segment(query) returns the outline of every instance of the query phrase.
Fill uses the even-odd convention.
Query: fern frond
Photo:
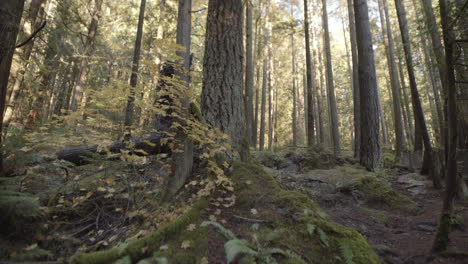
[[[237,238],[232,231],[224,227],[220,224],[216,222],[210,221],[204,221],[203,223],[202,221],[201,227],[205,227],[209,225],[211,225],[217,228],[218,232],[226,238],[226,239],[231,240],[236,240]]]
[[[247,241],[244,240],[234,239],[225,243],[224,248],[225,246],[225,251],[227,258],[228,263],[230,263],[234,261],[236,257],[240,254],[245,254],[253,256],[257,256],[258,252],[254,250],[249,246]]]

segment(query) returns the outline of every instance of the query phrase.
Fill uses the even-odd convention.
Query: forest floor
[[[359,194],[351,193],[339,185],[346,185],[344,181],[349,181],[358,176],[344,166],[327,169],[310,170],[304,173],[298,173],[297,168],[292,161],[288,160],[282,169],[265,168],[273,174],[281,185],[289,189],[297,189],[308,193],[331,218],[335,222],[355,229],[365,236],[375,251],[385,263],[394,263],[417,264],[436,263],[457,264],[468,263],[468,259],[458,257],[436,258],[428,252],[432,245],[442,205],[442,191],[434,189],[427,177],[401,168],[387,169],[385,178],[394,190],[410,198],[416,204],[417,208],[411,212],[406,212],[396,209],[386,209],[381,206],[369,204],[359,198]],[[457,200],[455,213],[458,217],[450,236],[449,251],[456,252],[468,252],[468,233],[466,229],[468,225],[468,200]]]
[[[94,163],[78,166],[51,159],[38,161],[18,172],[18,176],[0,179],[4,186],[22,193],[4,191],[11,201],[0,199],[0,208],[14,206],[18,214],[7,219],[6,228],[15,228],[16,232],[7,231],[10,235],[0,238],[0,263],[70,263],[78,264],[101,263],[131,263],[224,264],[230,253],[237,256],[235,263],[339,264],[343,263],[372,264],[381,262],[391,264],[457,264],[468,263],[468,201],[456,201],[453,230],[450,234],[449,256],[435,257],[430,252],[442,205],[442,192],[433,188],[427,178],[402,167],[394,168],[389,164],[379,173],[369,173],[349,158],[336,160],[326,151],[291,150],[283,153],[255,152],[252,163],[233,162],[226,175],[234,182],[234,190],[230,192],[216,192],[193,203],[186,203],[196,194],[205,178],[206,169],[201,161],[195,163],[194,176],[178,196],[177,202],[166,205],[158,203],[156,194],[162,189],[165,159],[150,158],[140,165],[116,159],[109,160],[95,157]],[[240,261],[240,256],[229,251],[228,242],[231,250],[246,251],[257,256],[255,260]],[[31,210],[42,216],[31,218]],[[19,200],[24,206],[16,206]]]

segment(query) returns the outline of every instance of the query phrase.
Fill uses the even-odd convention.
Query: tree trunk
[[[457,126],[458,122],[457,117],[457,92],[455,80],[454,60],[453,56],[454,44],[453,26],[452,28],[447,4],[445,0],[439,0],[441,19],[445,49],[447,77],[447,86],[449,89],[447,90],[448,100],[446,106],[447,107],[446,111],[448,114],[448,140],[446,145],[448,157],[446,167],[446,187],[442,211],[432,250],[438,253],[446,250],[449,242],[449,235],[452,223],[454,202],[457,190]]]
[[[387,61],[390,72],[390,84],[392,95],[395,135],[395,143],[396,157],[398,161],[401,157],[401,153],[405,150],[405,141],[403,127],[403,122],[401,108],[402,107],[401,100],[401,96],[400,91],[401,89],[398,78],[398,71],[395,60],[395,47],[393,41],[393,36],[389,16],[387,0],[378,0],[382,30],[385,39],[386,34],[386,42],[384,41],[387,54]]]
[[[312,60],[311,55],[309,27],[309,21],[308,0],[304,0],[304,25],[305,37],[306,59],[306,69],[307,91],[307,140],[308,146],[312,146],[315,142],[314,115],[313,107],[314,103],[314,99],[312,90],[314,89],[314,81]]]
[[[8,82],[12,61],[13,54],[15,50],[16,40],[18,32],[22,13],[24,6],[24,1],[20,0],[2,0],[0,3],[0,35],[2,36],[0,39],[0,113],[2,113],[0,123],[0,145],[2,142],[3,122],[7,91]],[[0,177],[4,177],[3,162],[3,153],[0,151]]]
[[[406,14],[405,8],[401,0],[395,0],[396,7],[398,19],[405,55],[406,62],[409,78],[412,101],[415,118],[418,122],[415,126],[422,130],[421,131],[424,144],[425,150],[430,166],[433,166],[435,161],[434,156],[425,120],[417,86],[413,66],[413,62],[410,43],[407,25]],[[440,177],[433,167],[430,171],[434,187],[441,188]]]
[[[354,0],[354,6],[358,54],[359,76],[360,98],[361,128],[361,137],[360,164],[364,166],[369,170],[373,171],[378,170],[382,167],[382,155],[379,134],[379,112],[378,91],[374,58],[374,54],[372,46],[372,39],[368,11],[367,0]]]
[[[28,64],[35,43],[35,39],[31,39],[25,46],[21,47],[15,56],[19,56],[18,60],[20,59],[25,62],[23,66],[18,62],[15,67],[12,68],[11,75],[14,79],[14,83],[9,97],[7,101],[6,109],[4,115],[3,124],[5,131],[12,120],[14,107],[21,89]],[[39,18],[42,18],[44,14],[44,10],[45,0],[33,0],[30,5],[28,14],[25,20],[24,25],[24,31],[20,39],[25,39],[31,35],[35,29],[39,27],[42,22]]]
[[[412,123],[411,120],[414,120],[411,110],[409,102],[409,98],[406,91],[407,89],[406,85],[404,72],[402,62],[403,59],[399,55],[398,60],[398,67],[403,98],[403,115],[407,128],[406,133],[407,131],[407,139],[410,144],[414,146],[414,128]]]
[[[330,110],[331,130],[333,146],[334,153],[335,157],[339,157],[341,154],[340,140],[339,131],[339,122],[337,108],[336,103],[334,83],[333,77],[332,58],[331,56],[330,41],[328,23],[327,4],[327,0],[322,0],[323,14],[324,41],[325,46],[326,60],[327,84],[328,88],[328,95]]]
[[[177,27],[176,44],[184,48],[184,49],[177,52],[177,55],[183,59],[177,63],[174,73],[175,77],[183,82],[180,87],[175,87],[179,96],[176,100],[180,100],[180,107],[177,116],[172,117],[171,122],[171,128],[173,123],[178,123],[184,125],[189,117],[189,98],[185,97],[186,92],[189,88],[190,76],[189,77],[190,67],[191,41],[191,28],[192,0],[179,0],[178,10]],[[183,186],[192,172],[193,164],[193,143],[182,129],[175,129],[176,134],[174,141],[174,152],[171,156],[171,160],[172,174],[168,179],[163,200],[171,199]],[[207,31],[207,40],[208,38],[208,29]],[[210,7],[212,8],[210,0]]]
[[[247,140],[249,145],[252,145],[254,141],[253,138],[253,122],[254,118],[253,113],[253,100],[254,78],[253,51],[253,29],[252,31],[253,23],[253,17],[252,13],[253,5],[249,0],[246,4],[246,55],[245,84],[245,114],[246,134]]]
[[[294,35],[295,27],[294,27],[290,30],[292,30],[291,35],[291,44],[292,66],[292,92],[293,96],[292,127],[292,144],[295,148],[297,145],[297,97],[296,76],[297,72],[296,71],[296,56],[295,43],[295,39]],[[291,1],[291,15],[293,18],[293,6]]]
[[[244,122],[244,114],[242,110],[243,100],[242,94],[243,72],[242,60],[243,54],[242,15],[242,0],[227,0],[223,1],[209,0],[208,17],[206,27],[205,54],[203,68],[202,109],[203,116],[207,123],[232,137],[235,146],[240,146],[240,142],[244,137],[243,120]]]
[[[70,110],[74,112],[78,110],[83,98],[84,88],[87,76],[89,69],[89,58],[91,54],[93,49],[98,27],[98,25],[101,15],[101,11],[103,0],[95,0],[94,10],[91,15],[91,21],[89,26],[88,31],[87,37],[84,46],[82,57],[80,64],[80,68],[77,74],[75,85],[74,89],[73,89],[70,107]]]
[[[132,67],[132,71],[130,79],[130,92],[127,100],[127,104],[124,123],[125,131],[124,139],[127,140],[131,137],[131,133],[134,120],[134,113],[135,103],[134,105],[135,97],[135,89],[137,85],[138,80],[139,64],[143,32],[144,16],[145,14],[146,0],[141,0],[140,7],[138,24],[137,29],[137,33],[134,48],[133,60]]]
[[[260,126],[259,150],[262,151],[264,150],[265,140],[266,110],[266,104],[267,94],[266,96],[267,90],[267,79],[268,79],[267,75],[268,61],[266,56],[264,56],[263,63],[263,68],[262,89],[262,93],[261,108],[260,113],[261,117]]]
[[[359,159],[360,151],[361,139],[360,132],[361,134],[360,119],[360,107],[359,82],[358,59],[356,39],[356,31],[354,14],[353,5],[353,0],[347,0],[347,4],[349,20],[350,42],[351,46],[351,50],[353,69],[353,76],[352,80],[353,84],[353,99],[354,121],[354,157]]]

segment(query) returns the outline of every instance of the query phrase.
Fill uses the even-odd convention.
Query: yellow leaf
[[[34,249],[38,247],[38,244],[36,243],[34,244],[33,244],[25,248],[26,251],[29,251]]]
[[[186,240],[182,242],[181,247],[183,249],[191,248],[190,247],[190,243],[191,245],[190,241]]]
[[[253,215],[257,215],[258,213],[258,211],[254,208],[253,207],[250,211]]]
[[[192,231],[195,230],[196,226],[195,224],[190,224],[187,229],[188,231]]]
[[[107,190],[103,187],[99,187],[98,186],[97,191],[104,192]]]

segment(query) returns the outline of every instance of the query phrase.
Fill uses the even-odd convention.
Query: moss
[[[256,152],[256,157],[258,162],[264,166],[271,168],[278,169],[283,168],[287,165],[285,159],[279,154],[275,152],[267,151],[259,151],[261,152]]]
[[[12,261],[23,262],[30,261],[47,260],[52,258],[52,254],[48,251],[40,248],[34,248],[36,249],[26,250],[24,251],[11,258]]]
[[[414,213],[417,209],[416,204],[408,197],[394,190],[385,180],[381,179],[373,173],[368,173],[368,174],[360,177],[341,189],[342,192],[350,192],[354,196],[365,201],[369,205],[385,209],[397,210],[409,213]]]
[[[339,245],[348,244],[353,256],[354,263],[379,263],[378,259],[364,238],[355,230],[331,222],[326,215],[313,200],[301,193],[280,188],[271,175],[267,173],[257,165],[238,162],[234,164],[234,169],[231,177],[236,183],[236,194],[238,198],[237,206],[244,210],[256,207],[259,212],[259,218],[271,220],[273,226],[271,230],[289,230],[281,235],[272,238],[271,243],[272,247],[276,247],[295,252],[307,262],[322,263],[342,263],[342,251]],[[313,224],[324,232],[329,242],[329,247],[323,245],[319,234],[309,234],[307,228],[309,224]],[[291,258],[283,263],[305,263]],[[251,233],[250,228],[246,227],[246,236]],[[262,231],[268,234],[270,231]]]
[[[41,211],[39,202],[35,197],[26,193],[4,190],[0,190],[0,231],[4,231],[11,233],[13,229],[17,232],[28,232],[35,228],[34,224],[38,218],[42,216],[43,212]]]
[[[396,157],[393,153],[389,152],[385,152],[383,153],[384,167],[386,167],[386,168],[390,167],[395,164],[396,160],[397,162]]]
[[[199,221],[202,211],[207,205],[207,201],[203,199],[194,205],[192,209],[188,212],[173,222],[142,238],[134,241],[129,242],[127,246],[123,246],[97,252],[85,253],[80,253],[74,256],[70,260],[72,264],[86,264],[111,263],[125,256],[129,255],[134,262],[148,256],[152,252],[159,250],[159,247],[176,236],[184,232],[189,224]]]
[[[439,252],[438,256],[446,258],[467,258],[468,260],[468,251],[445,251],[440,253]]]
[[[389,222],[388,216],[383,212],[378,212],[376,215],[377,218],[379,222],[385,225],[386,226],[388,226]]]

